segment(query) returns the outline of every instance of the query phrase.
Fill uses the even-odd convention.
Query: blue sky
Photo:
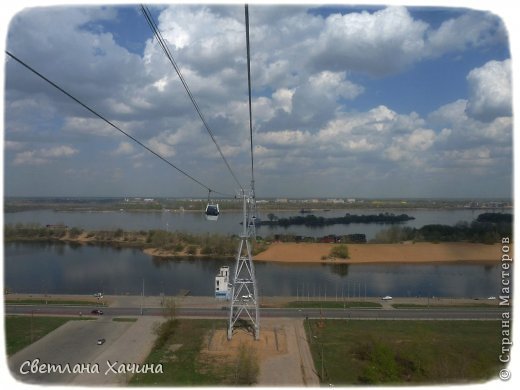
[[[341,6],[250,6],[255,167],[258,196],[340,197],[510,197],[512,192],[512,150],[511,68],[508,33],[501,19],[492,13],[468,9]],[[158,46],[136,4],[131,6],[81,6],[29,8],[14,15],[8,28],[7,49],[190,174],[217,191],[233,193],[236,186],[191,105],[175,73]],[[5,67],[4,188],[6,196],[205,196],[205,190],[158,160],[9,59]],[[152,6],[153,14],[182,72],[229,162],[244,186],[249,183],[249,151],[243,5],[191,5]]]

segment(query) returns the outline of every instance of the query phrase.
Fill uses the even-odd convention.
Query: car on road
[[[97,345],[101,345],[105,343],[106,340],[103,338],[101,338],[97,340]]]
[[[95,309],[91,311],[91,314],[99,315],[103,315],[103,311],[99,309]]]
[[[388,300],[392,300],[392,297],[390,296],[385,296],[381,298],[383,299],[381,300],[386,300],[384,301]]]

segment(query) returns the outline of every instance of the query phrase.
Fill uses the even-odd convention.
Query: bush
[[[197,247],[193,245],[192,245],[188,246],[188,247],[186,251],[188,255],[196,255],[197,253]]]
[[[121,238],[123,236],[124,232],[121,228],[120,228],[115,231],[114,236],[117,238]]]
[[[359,377],[360,382],[368,384],[395,383],[400,380],[400,368],[396,360],[394,352],[386,345],[380,342],[373,342],[365,346],[365,350],[360,356],[369,362],[368,363]]]
[[[346,245],[342,244],[341,245],[335,246],[331,249],[330,253],[330,257],[335,257],[343,259],[345,259],[349,258],[348,249]]]
[[[83,231],[75,227],[74,227],[69,230],[69,237],[72,238],[77,238],[82,232]]]
[[[175,252],[179,252],[183,251],[185,246],[181,243],[176,243],[173,247],[173,248]]]

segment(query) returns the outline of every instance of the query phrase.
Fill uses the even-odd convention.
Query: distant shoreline
[[[349,199],[345,198],[335,199],[293,199],[279,199],[269,198],[257,200],[257,210],[263,213],[291,211],[299,214],[302,209],[311,212],[319,212],[349,210],[378,210],[385,211],[396,210],[499,210],[506,212],[513,210],[512,199],[491,198],[487,199],[435,199],[395,198],[381,199],[363,198]],[[154,213],[167,212],[187,212],[192,213],[203,212],[208,200],[197,198],[186,198],[182,199],[162,198],[110,197],[106,198],[88,197],[84,198],[54,197],[5,197],[4,202],[4,213],[10,213],[39,210],[47,210],[69,212],[101,212],[105,211],[118,212],[150,212]],[[217,199],[213,200],[219,204],[221,212],[231,211],[237,212],[242,210],[242,202],[238,199]]]

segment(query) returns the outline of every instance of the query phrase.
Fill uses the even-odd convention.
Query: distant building
[[[356,199],[354,198],[348,198],[347,201],[347,203],[351,204],[356,202]]]
[[[147,203],[154,202],[154,199],[152,198],[145,198],[144,201],[145,202]]]
[[[288,203],[288,199],[286,198],[278,198],[274,201],[277,203]]]

